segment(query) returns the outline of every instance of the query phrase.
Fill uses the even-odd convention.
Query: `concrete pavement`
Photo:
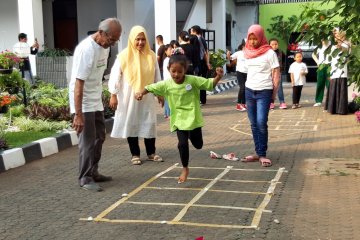
[[[269,118],[269,148],[268,155],[273,161],[273,167],[264,169],[259,163],[246,163],[212,159],[208,157],[210,150],[223,154],[233,152],[239,156],[252,154],[254,148],[246,113],[236,111],[234,101],[237,95],[237,88],[208,97],[208,104],[203,107],[206,125],[203,129],[204,148],[200,150],[190,149],[190,168],[190,181],[179,186],[176,181],[180,168],[172,168],[162,176],[154,177],[179,162],[176,134],[170,133],[167,120],[162,118],[162,109],[158,110],[158,127],[157,150],[166,161],[161,163],[145,162],[140,166],[131,166],[127,141],[107,138],[104,146],[100,169],[102,173],[113,176],[114,181],[102,184],[104,192],[95,193],[82,190],[77,184],[77,147],[70,148],[56,154],[0,174],[0,239],[187,239],[194,239],[202,235],[206,240],[239,239],[356,239],[360,232],[360,188],[358,184],[358,170],[360,148],[359,127],[353,115],[341,116],[328,114],[321,109],[312,107],[315,85],[310,83],[304,89],[302,100],[303,108],[271,111]],[[106,213],[104,219],[113,220],[100,222],[79,220],[93,218]],[[284,86],[287,103],[291,101],[291,90],[289,85]],[[174,224],[176,217],[181,218],[180,222],[197,224]],[[123,193],[132,194],[128,199],[122,198]],[[109,209],[115,202],[119,205]],[[144,146],[141,142],[141,149],[144,154]],[[278,173],[284,167],[284,172]]]

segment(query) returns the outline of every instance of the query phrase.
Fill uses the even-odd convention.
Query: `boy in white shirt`
[[[301,52],[296,52],[294,58],[295,62],[291,64],[288,72],[290,73],[291,81],[293,89],[293,104],[292,109],[300,108],[301,106],[299,103],[301,96],[302,88],[306,81],[306,75],[308,71],[306,64],[302,62],[303,56]]]

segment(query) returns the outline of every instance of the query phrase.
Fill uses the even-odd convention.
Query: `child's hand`
[[[217,77],[218,75],[221,79],[223,77],[224,73],[224,72],[223,68],[219,67],[217,67],[216,70]]]
[[[135,93],[135,99],[139,101],[142,100],[143,94],[139,92],[137,93]]]

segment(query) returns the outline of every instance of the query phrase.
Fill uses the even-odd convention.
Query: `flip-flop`
[[[259,157],[254,155],[251,155],[247,156],[241,159],[241,162],[255,162],[259,161]]]
[[[133,165],[141,165],[142,163],[140,159],[140,157],[136,156],[132,156],[131,161]]]
[[[231,161],[238,161],[239,159],[239,157],[238,159],[234,153],[227,153],[229,154],[224,154],[222,157],[223,159]]]
[[[210,151],[210,158],[215,159],[220,159],[223,157],[221,155],[216,153],[212,151]]]
[[[271,160],[265,157],[260,157],[259,161],[260,161],[262,167],[271,167],[272,165],[272,164]]]
[[[150,161],[159,162],[163,162],[162,156],[161,158],[160,156],[156,154],[151,154],[153,155],[148,155],[148,159],[146,160]]]

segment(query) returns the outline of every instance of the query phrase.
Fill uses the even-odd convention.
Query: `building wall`
[[[334,2],[328,5],[321,5],[321,2],[312,2],[310,3],[292,3],[276,4],[272,4],[260,5],[259,12],[259,22],[264,28],[266,32],[266,37],[269,39],[274,37],[277,38],[279,37],[269,33],[267,30],[272,22],[271,18],[279,15],[283,15],[285,19],[293,15],[299,16],[303,10],[303,6],[308,4],[312,4],[318,9],[326,9],[331,7],[334,6]],[[282,50],[286,50],[287,44],[284,40],[280,40],[280,47]]]
[[[7,50],[5,49],[12,50],[13,45],[18,41],[17,36],[19,33],[19,27],[18,12],[17,1],[11,0],[1,0],[0,3],[0,51]]]
[[[195,1],[191,10],[189,14],[189,16],[184,26],[183,30],[188,31],[188,29],[195,25],[197,25],[201,27],[202,28],[207,28],[206,21],[206,0],[195,0]]]

